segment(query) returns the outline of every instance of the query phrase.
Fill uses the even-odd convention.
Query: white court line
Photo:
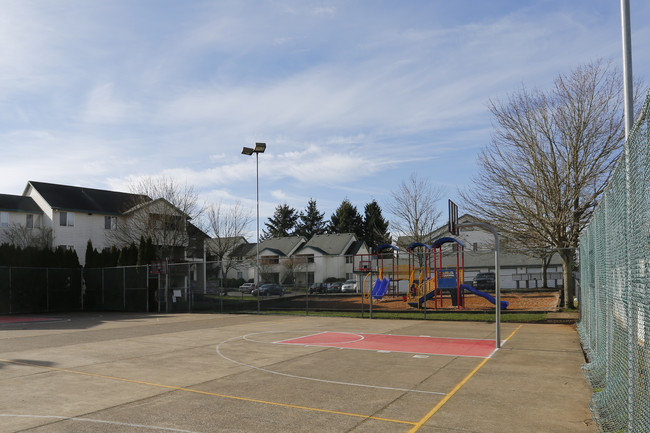
[[[314,333],[310,334],[301,336],[303,337],[299,337],[297,338],[310,337],[320,335],[327,333],[329,331],[322,331]],[[248,341],[262,343],[266,343],[268,342],[254,340],[250,339],[247,338],[246,334],[243,338]],[[273,344],[281,344],[282,341],[285,341],[283,340],[278,340],[280,341],[275,341],[271,343]],[[299,331],[275,331],[279,333],[282,332],[292,332],[299,333]],[[247,334],[250,335],[254,335],[252,334]],[[270,332],[272,331],[267,331]]]
[[[323,331],[318,333],[317,333],[295,338],[292,340],[317,336],[325,334],[341,334],[352,335],[358,337],[358,338],[354,340],[344,341],[335,341],[327,342],[327,344],[347,344],[365,340],[365,337],[361,334],[348,332],[328,331]],[[273,344],[287,344],[300,345],[303,343],[297,343],[285,342],[288,340],[283,340],[277,341]],[[312,343],[312,344],[307,343],[303,345],[311,346],[309,345],[318,346],[319,344]]]
[[[270,344],[275,343],[267,343],[248,338],[253,335],[272,333],[293,332],[300,332],[298,331],[266,331],[264,332],[257,332],[231,338],[223,341],[216,346],[216,351],[222,358],[235,364],[239,365],[260,371],[281,376],[332,384],[350,386],[378,389],[394,391],[419,393],[437,395],[446,395],[446,393],[441,392],[427,391],[411,389],[372,385],[357,383],[321,379],[284,373],[256,366],[232,359],[222,353],[221,346],[226,343],[239,339],[251,342]],[[323,349],[330,349],[330,347],[317,346]],[[302,345],[293,345],[295,346],[302,347]]]
[[[34,418],[39,419],[68,420],[66,421],[84,422],[100,424],[106,424],[145,429],[162,431],[166,431],[182,433],[199,433],[193,431],[173,428],[129,423],[83,418],[76,417],[56,416],[22,414],[21,414],[0,414],[0,417]]]

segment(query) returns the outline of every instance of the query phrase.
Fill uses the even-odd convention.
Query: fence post
[[[85,282],[83,274],[83,268],[80,268],[80,301],[81,311],[84,311],[84,302],[85,286]]]
[[[149,270],[149,264],[148,264],[146,265],[145,266],[145,271],[146,285],[145,283],[146,291],[146,304],[145,302],[146,308],[146,312],[149,312],[149,275],[150,277]]]
[[[191,285],[191,266],[189,262],[187,264],[187,274],[185,282],[185,297],[188,307],[188,313],[191,312],[190,299],[189,293]]]
[[[165,289],[164,294],[165,292],[165,297],[166,313],[170,313],[169,291],[169,272],[165,272]]]
[[[9,267],[9,313],[12,314],[13,297],[12,296],[12,267]]]
[[[309,271],[309,265],[308,258],[306,257],[304,258],[305,262],[305,275],[306,279],[305,282],[306,290],[305,288],[306,305],[306,309],[305,314],[308,315],[309,307],[309,277],[308,279]]]
[[[50,304],[49,299],[49,289],[50,291],[49,284],[49,268],[46,268],[46,311],[49,312],[50,312],[49,305]]]
[[[101,296],[102,308],[105,308],[105,294],[104,285],[105,275],[104,268],[102,268],[101,271]]]
[[[161,277],[159,272],[157,275],[157,298],[158,302],[157,303],[157,308],[159,314],[161,311],[161,298],[162,300],[161,291]]]
[[[123,273],[123,308],[125,312],[126,310],[126,268],[125,266],[122,267]]]

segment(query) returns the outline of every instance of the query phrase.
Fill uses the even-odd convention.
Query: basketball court
[[[502,325],[502,347],[496,350],[494,324],[247,315],[150,315],[119,313],[46,316],[0,320],[0,432],[58,432],[213,432],[217,431],[266,432],[449,432],[534,431],[593,432],[587,407],[591,391],[580,372],[582,356],[576,332],[567,325]]]

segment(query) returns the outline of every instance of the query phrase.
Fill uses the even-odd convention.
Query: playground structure
[[[400,252],[398,247],[388,244],[377,246],[373,254],[356,255],[354,258],[354,272],[367,273],[362,285],[362,294],[367,298],[371,296],[375,299],[379,300],[386,296],[398,296],[400,293],[400,282],[409,280],[411,273],[409,265],[400,263]],[[376,280],[371,279],[373,275],[376,276]],[[367,284],[369,276],[371,284]]]
[[[496,305],[496,301],[493,296],[464,283],[464,244],[459,240],[449,237],[438,238],[431,246],[423,243],[413,243],[406,248],[407,264],[400,262],[400,250],[392,245],[382,245],[376,248],[374,254],[354,256],[354,272],[366,273],[362,285],[362,292],[364,297],[380,301],[386,296],[395,297],[401,296],[408,305],[415,308],[430,308],[437,309],[443,307],[443,291],[447,291],[453,306],[458,309],[465,308],[464,292],[467,291],[483,298]],[[455,254],[455,266],[451,265],[443,266],[443,255],[449,252],[443,252],[443,247],[450,244]],[[500,304],[500,309],[506,309],[509,303],[503,300]]]

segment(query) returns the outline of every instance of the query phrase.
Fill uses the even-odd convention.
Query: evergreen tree
[[[102,267],[116,267],[119,259],[120,250],[118,250],[116,246],[112,246],[109,250],[104,250],[102,253]]]
[[[345,199],[331,217],[329,231],[332,233],[354,233],[359,239],[363,239],[363,220],[356,207],[352,205],[348,199]]]
[[[137,245],[133,242],[126,248],[127,252],[127,259],[126,266],[132,266],[137,264],[138,256],[138,249]]]
[[[138,248],[135,243],[131,243],[120,250],[118,256],[117,262],[117,266],[131,266],[136,264],[138,259]]]
[[[272,237],[286,237],[294,234],[296,224],[298,217],[297,211],[289,206],[289,205],[285,203],[276,207],[273,217],[271,217],[265,225],[267,229],[263,231],[262,239],[266,239]]]
[[[94,268],[99,266],[98,259],[98,253],[94,248],[91,240],[89,239],[87,243],[85,257],[85,268]]]
[[[383,218],[381,209],[375,199],[371,202],[366,204],[365,207],[363,227],[363,239],[371,251],[381,244],[391,244],[391,237],[389,231],[388,233],[389,222]]]
[[[151,237],[145,239],[142,235],[140,241],[138,248],[137,259],[137,265],[142,265],[142,266],[150,264],[156,259],[155,251]]]
[[[316,201],[310,198],[306,210],[300,213],[296,227],[295,234],[301,236],[303,236],[309,239],[315,235],[325,234],[326,230],[326,224],[324,220],[324,213],[319,212],[317,208]]]

